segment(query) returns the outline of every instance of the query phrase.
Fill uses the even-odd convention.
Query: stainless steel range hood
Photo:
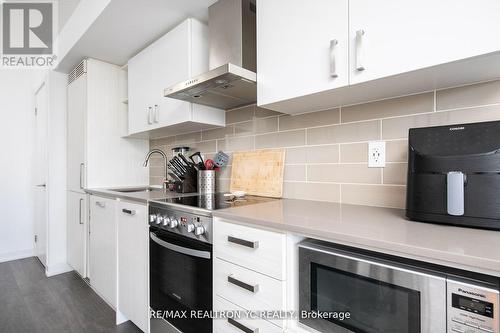
[[[209,71],[167,88],[164,91],[164,96],[223,109],[229,109],[251,104],[256,102],[256,23],[255,0],[221,0],[209,7]]]

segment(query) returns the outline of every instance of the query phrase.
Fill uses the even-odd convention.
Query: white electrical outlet
[[[386,143],[385,141],[370,141],[368,147],[368,167],[372,168],[376,168],[385,167],[386,151],[385,153]]]

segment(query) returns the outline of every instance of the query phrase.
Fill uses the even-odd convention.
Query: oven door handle
[[[184,247],[169,243],[158,238],[155,233],[151,232],[150,233],[150,237],[154,242],[163,247],[169,249],[173,251],[195,257],[207,259],[211,259],[211,253],[206,251],[202,251]]]

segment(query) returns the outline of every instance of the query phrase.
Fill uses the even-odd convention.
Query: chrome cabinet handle
[[[104,208],[106,207],[106,203],[104,202],[96,201],[96,205],[99,207]]]
[[[365,34],[364,30],[357,30],[356,33],[356,54],[355,63],[356,69],[357,71],[361,71],[365,70],[365,68],[363,64],[364,60],[363,39],[364,34]]]
[[[231,243],[254,249],[257,249],[259,246],[259,242],[257,241],[250,241],[238,238],[232,236],[228,236],[227,241]]]
[[[136,213],[136,211],[135,210],[125,209],[126,208],[122,209],[122,212],[129,215],[135,215]]]
[[[252,285],[244,282],[235,278],[231,275],[230,274],[227,278],[227,280],[228,282],[241,288],[251,292],[254,293],[258,292],[259,288],[259,285]]]
[[[39,187],[46,188],[46,184],[45,183],[43,184],[37,184],[36,187]]]
[[[338,74],[336,72],[336,47],[338,43],[338,40],[334,39],[330,41],[330,75],[333,79],[334,78],[338,77]]]
[[[254,329],[251,329],[244,325],[231,318],[229,318],[227,319],[228,323],[237,328],[243,332],[248,333],[258,333],[259,331],[259,329],[258,328]]]
[[[80,163],[80,188],[83,189],[84,189],[84,169],[85,165],[84,163]]]
[[[82,204],[84,199],[80,198],[79,201],[79,224],[81,225],[85,224],[83,223],[82,214]]]
[[[155,105],[154,108],[154,121],[155,123],[159,123],[159,105]]]
[[[150,124],[150,126],[153,122],[152,107],[148,107],[148,116],[147,114],[148,120],[148,124]]]

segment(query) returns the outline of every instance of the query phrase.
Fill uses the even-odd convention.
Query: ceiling
[[[208,7],[217,0],[146,0],[142,1],[132,0],[112,0],[90,27],[58,64],[57,71],[68,73],[85,57],[90,57],[118,65],[125,65],[129,59],[187,18],[194,17],[206,23],[208,22]]]

